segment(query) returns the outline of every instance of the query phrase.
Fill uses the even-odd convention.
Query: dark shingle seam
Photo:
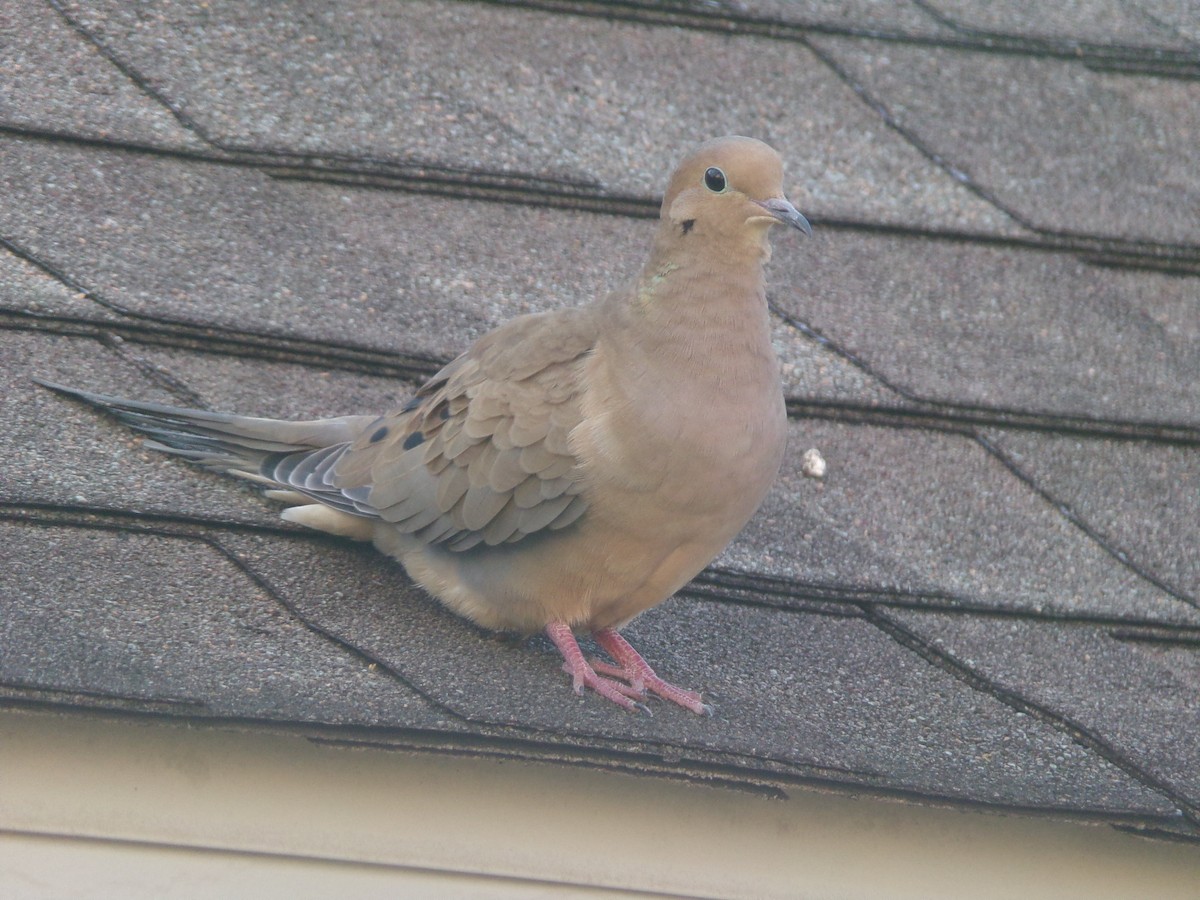
[[[1049,624],[1072,625],[1105,629],[1115,640],[1169,643],[1191,647],[1200,643],[1200,627],[1126,616],[994,607],[953,594],[811,582],[710,566],[679,592],[680,596],[700,601],[795,614],[840,618],[863,618],[862,606]],[[82,504],[0,499],[0,520],[47,527],[84,528],[204,541],[223,534],[248,534],[342,545],[346,542],[287,523],[270,524]]]
[[[160,708],[164,712],[190,711],[201,710],[207,707],[207,702],[196,698],[150,694],[146,695],[88,689],[24,681],[17,679],[6,679],[0,682],[6,690],[16,693],[7,695],[6,700],[27,700],[33,702],[56,703],[86,701],[99,701],[104,703],[129,704],[131,708],[140,710]]]
[[[206,409],[206,403],[202,395],[188,386],[179,378],[173,375],[163,367],[152,363],[132,352],[123,338],[105,329],[98,335],[97,340],[107,349],[123,361],[140,372],[152,382],[164,388],[188,406],[197,409]]]
[[[790,20],[728,9],[716,9],[685,0],[658,2],[631,0],[481,0],[492,5],[575,16],[632,22],[649,26],[672,27],[800,43],[809,35],[841,37],[1004,55],[1051,58],[1080,61],[1092,68],[1187,79],[1200,78],[1200,57],[1197,53],[1150,45],[1131,45],[1039,37],[962,28],[942,15],[932,15],[924,3],[916,5],[938,25],[951,30],[952,34],[919,34],[884,28],[866,28],[809,20]]]
[[[887,609],[908,610],[984,618],[1017,620],[1034,623],[1073,625],[1105,629],[1117,640],[1170,642],[1190,645],[1200,643],[1200,626],[1167,623],[1156,619],[1085,612],[988,605],[960,595],[934,591],[915,591],[898,588],[875,588],[816,582],[710,566],[679,592],[687,596],[771,608],[833,615],[840,607],[857,617],[863,604]],[[763,599],[743,600],[745,593],[757,595]]]
[[[1025,36],[965,25],[925,0],[911,0],[914,6],[940,24],[971,40],[994,46],[1026,43],[1035,55],[1079,60],[1093,70],[1168,77],[1195,78],[1200,76],[1200,53],[1197,49],[1181,50],[1145,45],[1104,44],[1074,39]],[[1163,22],[1143,8],[1138,8],[1139,14],[1160,29],[1173,33],[1177,39],[1192,43],[1171,26]],[[1034,47],[1044,48],[1047,52],[1037,52]]]
[[[1078,744],[1093,752],[1145,787],[1167,798],[1179,811],[1181,817],[1194,829],[1200,831],[1200,806],[1166,781],[1144,770],[1094,731],[1066,715],[1036,702],[978,672],[969,665],[879,609],[864,603],[864,611],[868,620],[895,641],[969,686],[1023,714],[1028,715],[1068,735]]]
[[[130,532],[201,543],[223,557],[274,602],[287,611],[294,621],[364,664],[379,670],[403,685],[437,710],[458,719],[468,721],[466,717],[425,692],[384,660],[358,647],[300,613],[269,580],[262,576],[234,550],[225,545],[212,531],[215,524],[225,531],[273,532],[267,527],[224,522],[219,523],[199,522],[175,516],[159,516],[93,508],[27,504],[13,505],[0,503],[0,520],[10,520],[37,527],[58,527],[81,528],[126,533]],[[52,512],[48,517],[32,516],[21,512],[21,507]],[[273,530],[278,534],[286,534],[284,528]]]
[[[276,603],[287,611],[293,619],[305,628],[343,651],[373,670],[378,670],[400,683],[438,711],[461,721],[470,721],[469,717],[464,715],[420,687],[395,667],[382,658],[354,644],[300,612],[269,579],[257,572],[243,557],[212,534],[202,534],[199,539],[223,556]]]
[[[287,611],[295,622],[362,662],[401,683],[433,708],[457,721],[474,726],[505,729],[521,735],[561,735],[552,729],[493,720],[465,713],[432,695],[386,660],[350,641],[305,615],[235,550],[223,543],[219,533],[255,533],[305,539],[325,543],[342,541],[304,530],[236,523],[59,504],[7,503],[0,501],[0,519],[41,527],[81,528],[115,532],[129,532],[197,542],[209,547],[226,559],[270,598]],[[760,757],[728,751],[718,751],[722,756],[759,762],[768,761],[794,769],[797,764],[791,760]],[[668,742],[638,739],[643,745],[660,747],[665,754],[676,756],[693,748]],[[567,738],[612,741],[611,736],[579,730],[567,732]],[[866,778],[873,774],[840,768],[842,774]],[[832,773],[834,768],[826,766],[807,766]],[[464,628],[473,628],[464,621]]]
[[[1065,502],[1060,500],[1040,484],[979,430],[965,425],[943,428],[970,440],[1003,465],[1008,472],[1014,476],[1108,555],[1133,574],[1175,599],[1195,608],[1200,608],[1200,602],[1182,589],[1160,578],[1138,563],[1129,554],[1091,525]],[[876,377],[870,369],[850,354],[846,354],[847,358],[869,375]],[[183,386],[182,382],[167,373],[162,373],[164,378]],[[883,379],[879,378],[886,388],[897,390]],[[904,423],[910,427],[921,427],[922,422],[912,424]]]
[[[1042,806],[975,800],[959,796],[928,793],[866,781],[854,781],[839,777],[840,769],[819,766],[745,767],[736,762],[723,761],[719,752],[677,761],[631,746],[631,750],[600,742],[593,746],[510,736],[502,731],[448,732],[389,726],[345,726],[299,720],[268,720],[239,716],[170,714],[170,720],[201,728],[225,727],[299,736],[315,743],[406,752],[418,751],[552,763],[660,777],[703,785],[717,785],[763,793],[784,800],[792,787],[874,796],[953,809],[1015,814],[1117,827],[1139,835],[1177,840],[1188,836],[1170,827],[1176,822],[1161,815],[1065,806]],[[163,713],[133,709],[108,709],[85,704],[47,703],[6,696],[0,683],[0,706],[59,712],[70,710],[118,721],[163,721]],[[750,761],[775,762],[752,757]]]
[[[1108,632],[1108,637],[1120,642],[1150,644],[1162,647],[1171,647],[1195,651],[1200,650],[1200,633],[1190,629],[1186,632],[1177,632],[1173,629],[1167,629],[1154,627],[1144,628],[1113,627]]]
[[[1038,226],[1015,209],[1009,207],[982,185],[978,184],[967,172],[954,165],[920,138],[915,132],[900,122],[883,101],[877,98],[829,53],[809,41],[808,45],[815,56],[858,96],[861,101],[876,114],[885,126],[894,132],[922,155],[977,197],[1022,227],[1033,232],[1040,232]]]
[[[1200,599],[1158,577],[1134,561],[1130,554],[1112,541],[1091,525],[1067,503],[1058,499],[1047,489],[1038,484],[1034,477],[1025,471],[1006,453],[983,434],[978,432],[973,435],[974,441],[999,462],[1014,476],[1051,506],[1063,517],[1111,557],[1139,578],[1149,583],[1172,598],[1195,608],[1200,608]]]
[[[825,418],[843,422],[886,427],[936,430],[974,438],[977,426],[1121,440],[1136,440],[1185,446],[1200,446],[1200,426],[1147,420],[1127,420],[1042,412],[929,399],[893,381],[866,361],[768,297],[769,311],[805,337],[839,357],[904,402],[901,406],[893,407],[795,397],[787,398],[789,414],[798,417]]]
[[[1094,264],[1128,267],[1130,259],[1124,252],[1120,241],[1058,229],[1050,229],[1040,226],[1019,211],[1005,203],[995,194],[924,141],[917,132],[905,125],[895,116],[884,102],[876,97],[829,53],[810,42],[809,46],[813,53],[879,117],[883,124],[922,155],[977,197],[1024,229],[1054,241],[1079,243],[1078,251],[1084,261]],[[1162,271],[1194,276],[1200,269],[1195,260],[1189,259],[1178,263],[1164,262]],[[1152,245],[1153,241],[1131,241],[1131,245]],[[1100,249],[1091,249],[1085,245],[1093,242],[1100,245]],[[1103,245],[1113,248],[1119,252],[1110,255]]]
[[[1065,502],[1059,500],[1047,489],[1040,486],[1032,476],[1025,472],[1006,454],[976,429],[963,425],[947,425],[939,430],[957,434],[976,443],[1010,472],[1111,557],[1134,574],[1172,597],[1193,607],[1200,608],[1200,602],[1181,589],[1158,577],[1132,559],[1129,553],[1118,546],[1089,524]],[[858,421],[849,424],[887,425],[893,427],[926,427],[929,423],[919,420],[895,423],[884,418],[866,422]],[[180,380],[155,367],[154,374],[156,378],[166,379],[173,389],[179,388],[193,394]],[[110,329],[103,327],[93,334],[79,335],[105,339]],[[207,352],[216,352],[207,340],[202,348]],[[0,327],[3,327],[3,316],[0,312]],[[371,374],[380,375],[380,371],[376,368]],[[868,375],[873,373],[863,366]]]
[[[447,165],[417,157],[393,158],[325,151],[301,151],[257,145],[234,145],[215,139],[204,139],[212,150],[196,150],[104,136],[96,137],[44,128],[0,123],[0,135],[29,140],[149,156],[170,160],[256,170],[280,180],[324,182],[446,196],[473,197],[472,191],[501,203],[525,194],[547,197],[545,205],[567,206],[573,198],[584,204],[609,204],[605,210],[614,214],[646,216],[657,215],[657,208],[645,210],[653,201],[635,196],[603,193],[600,183],[513,170],[493,170]]]
[[[704,749],[662,740],[651,740],[643,738],[615,739],[610,735],[578,728],[564,732],[551,728],[490,719],[465,713],[432,695],[387,661],[306,616],[248,562],[209,531],[193,528],[183,529],[143,527],[137,529],[140,533],[200,542],[223,556],[270,598],[284,608],[298,624],[370,667],[397,681],[438,711],[454,720],[473,727],[500,730],[526,739],[556,737],[571,741],[594,741],[607,745],[601,748],[626,756],[630,742],[658,751],[664,757],[692,763],[691,754],[705,754]],[[754,755],[735,751],[712,751],[721,758],[738,761],[737,765],[748,770],[762,769],[764,763],[780,766],[794,773],[820,771],[830,784],[874,784],[880,774],[816,764],[797,763],[793,760]],[[125,515],[120,523],[95,516],[86,521],[39,521],[28,518],[19,519],[26,524],[48,527],[79,527],[113,531],[127,531],[131,516]],[[257,528],[229,528],[225,530],[263,531]],[[0,508],[0,519],[9,518]],[[328,537],[316,536],[316,540],[328,541]],[[810,779],[814,776],[807,774],[798,777]]]
[[[276,180],[338,185],[352,188],[394,191],[409,194],[654,220],[658,216],[662,198],[613,193],[596,184],[557,179],[516,171],[443,167],[420,160],[393,160],[369,157],[247,148],[236,151],[215,150],[209,153],[0,124],[0,134],[23,139],[90,147],[105,151],[147,155],[186,162],[256,170]],[[944,229],[813,215],[809,217],[815,226],[834,230],[1010,248],[1050,253],[1069,253],[1089,265],[1192,277],[1200,276],[1200,245],[1164,243],[1060,230],[1028,228],[1029,236],[995,234],[951,228]]]
[[[215,537],[195,529],[142,528],[143,533],[200,541],[225,557],[292,616],[301,625],[367,665],[397,680],[439,711],[464,724],[486,731],[475,736],[485,740],[506,735],[522,748],[530,741],[554,739],[557,752],[596,752],[615,755],[614,765],[643,754],[658,766],[665,758],[686,770],[712,767],[713,761],[704,762],[709,756],[725,761],[714,764],[734,780],[748,778],[769,783],[781,776],[809,786],[828,786],[836,789],[865,788],[882,795],[946,803],[952,806],[1085,816],[1094,821],[1098,813],[1073,807],[1047,808],[994,803],[892,787],[880,782],[878,774],[724,750],[716,751],[661,740],[625,739],[577,728],[566,732],[509,722],[499,722],[465,714],[434,698],[387,662],[305,616],[237,553]],[[1124,821],[1139,825],[1152,820],[1142,816],[1123,816],[1112,812],[1100,814],[1099,819],[1111,823]],[[127,523],[119,525],[94,519],[89,523],[69,523],[89,527],[124,530]],[[34,702],[46,706],[46,698],[5,697],[0,702]],[[861,605],[867,619],[881,616],[870,603]],[[1025,711],[1021,697],[1016,704],[989,690],[1005,703]],[[926,660],[946,669],[945,660],[935,656]],[[453,740],[471,740],[471,734],[455,734]],[[1143,784],[1162,794],[1155,783],[1139,779]],[[51,702],[52,709],[73,703]],[[971,672],[976,688],[982,680]],[[147,712],[122,706],[125,712]],[[104,699],[102,692],[92,692],[96,699]],[[178,711],[166,710],[174,718],[180,717]],[[83,695],[78,691],[64,691],[64,698],[70,693]],[[263,531],[256,528],[237,528],[246,531]],[[577,747],[577,741],[593,742]]]
[[[43,527],[65,527],[203,541],[213,529],[227,533],[253,534],[324,541],[331,539],[305,528],[280,522],[276,525],[181,514],[116,508],[97,505],[17,499],[0,499],[0,520]],[[247,485],[247,492],[257,490]]]
[[[123,313],[139,320],[135,322],[100,320],[0,308],[0,330],[27,331],[107,341],[116,339],[151,346],[182,349],[205,354],[308,366],[317,369],[342,371],[419,383],[436,373],[446,363],[441,360],[360,346],[260,332],[234,330],[134,312]]]
[[[166,109],[181,126],[205,141],[211,143],[203,129],[189,116],[166,96],[151,86],[132,66],[125,62],[109,47],[70,15],[58,0],[46,0],[47,4],[60,16],[75,33],[92,46],[113,66],[143,93],[157,104]]]
[[[1055,254],[1070,254],[1082,262],[1094,267],[1153,272],[1181,277],[1200,277],[1200,244],[1182,244],[1123,238],[1056,229],[1037,228],[1031,230],[1029,236],[1000,234],[954,229],[942,229],[840,218],[813,216],[811,222],[820,228],[886,236],[955,243]]]
[[[1055,58],[1082,62],[1092,68],[1188,79],[1200,78],[1200,54],[1167,48],[1023,36],[965,28],[918,2],[917,6],[936,23],[950,29],[955,35],[921,35],[889,29],[862,28],[815,21],[796,21],[729,10],[717,10],[688,2],[639,2],[627,0],[467,0],[527,11],[629,22],[649,27],[683,28],[735,36],[757,37],[803,44],[810,34],[871,40],[994,54]],[[210,138],[198,123],[154,87],[131,65],[123,60],[98,37],[65,10],[59,0],[45,0],[68,25],[151,99],[163,106],[184,127],[207,142]]]
[[[1114,823],[1110,826],[1115,830],[1140,837],[1161,840],[1169,842],[1200,846],[1200,833],[1189,833],[1171,829],[1140,825],[1133,825],[1121,823]]]
[[[1135,441],[1153,445],[1200,447],[1200,426],[1149,420],[1133,420],[1038,412],[1003,407],[925,400],[915,397],[904,405],[895,406],[792,396],[786,398],[789,417],[800,419],[820,419],[855,425],[933,431],[970,437],[977,427],[1115,441]]]
[[[269,361],[390,378],[417,384],[436,374],[448,360],[379,349],[366,346],[199,323],[131,310],[79,284],[71,276],[1,236],[0,245],[53,277],[76,294],[123,318],[116,320],[57,315],[25,310],[0,308],[0,330],[29,331],[96,339],[116,349],[124,342],[181,349],[213,355]],[[786,400],[789,417],[826,419],[844,424],[938,431],[972,437],[976,426],[1182,446],[1200,446],[1200,426],[1163,422],[1089,417],[928,400],[894,383],[851,352],[795,316],[772,304],[772,312],[807,338],[841,357],[904,401],[896,407],[790,396]],[[171,381],[170,389],[187,394],[186,387],[155,366],[154,378]]]

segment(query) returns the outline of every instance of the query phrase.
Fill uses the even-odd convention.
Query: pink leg
[[[605,678],[597,674],[584,658],[570,626],[562,622],[552,622],[546,626],[545,633],[558,649],[564,660],[563,670],[572,676],[574,692],[581,695],[586,687],[628,710],[639,709],[650,712],[647,706],[631,698],[643,697],[644,693],[628,685]]]
[[[605,628],[593,632],[596,642],[616,661],[617,666],[595,665],[595,671],[626,680],[631,688],[641,693],[648,690],[697,714],[712,715],[712,708],[702,702],[701,694],[680,688],[661,679],[629,643],[615,629]]]

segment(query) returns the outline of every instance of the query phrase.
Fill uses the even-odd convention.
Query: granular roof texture
[[[940,802],[1068,815],[1183,840],[1200,840],[1200,60],[1200,33],[1183,6],[1088,1],[1058,6],[970,2],[838,3],[347,2],[320,11],[303,4],[68,2],[0,3],[0,187],[0,450],[0,702],[284,727],[333,739],[546,759],[777,788],[808,784]],[[670,164],[699,140],[727,132],[760,136],[783,154],[790,198],[814,220],[813,241],[778,235],[768,285],[790,414],[790,453],[763,510],[710,570],[626,631],[666,678],[705,690],[713,719],[656,704],[651,718],[570,693],[551,644],[487,635],[443,610],[376,552],[288,526],[256,491],[146,450],[122,427],[33,383],[35,377],[142,399],[287,418],[384,411],[487,329],[518,313],[580,303],[627,277],[638,263]],[[801,456],[815,447],[828,463],[824,479],[804,477]]]

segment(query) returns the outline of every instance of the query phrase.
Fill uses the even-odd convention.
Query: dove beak
[[[791,226],[811,237],[812,233],[811,225],[804,215],[799,212],[784,196],[753,202],[767,211],[769,215],[780,222]]]

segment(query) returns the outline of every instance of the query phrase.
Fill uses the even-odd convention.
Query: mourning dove
[[[368,541],[402,563],[411,577],[450,609],[488,629],[529,634],[543,629],[561,653],[577,694],[588,688],[625,708],[642,708],[646,690],[697,713],[711,712],[699,695],[663,681],[617,631],[641,613],[672,595],[723,550],[756,510],[777,473],[785,447],[786,421],[777,359],[772,349],[762,269],[769,256],[768,227],[780,222],[811,234],[809,223],[783,195],[781,158],[754,138],[726,137],[705,143],[683,160],[670,179],[648,261],[632,283],[587,305],[519,317],[491,331],[421,387],[403,407],[385,415],[288,422],[134,402],[50,385],[106,410],[151,438],[146,445],[264,485],[270,497],[288,504],[281,518],[337,535]],[[588,629],[614,663],[585,660],[573,629]]]

